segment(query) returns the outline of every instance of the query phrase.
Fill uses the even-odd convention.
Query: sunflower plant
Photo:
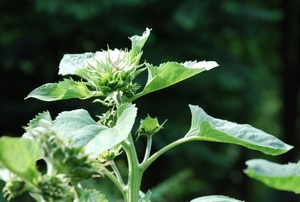
[[[93,53],[73,54],[64,55],[59,65],[58,74],[67,77],[58,83],[47,83],[33,90],[26,98],[34,98],[44,101],[55,101],[69,99],[92,99],[95,104],[107,106],[107,111],[100,115],[95,119],[84,109],[79,109],[61,112],[57,117],[53,118],[48,111],[40,113],[29,122],[22,137],[18,138],[6,137],[0,137],[0,178],[6,182],[3,192],[5,197],[9,200],[27,191],[37,201],[82,202],[91,201],[89,202],[107,201],[106,197],[98,190],[83,187],[82,182],[84,180],[105,176],[113,182],[120,192],[126,202],[146,202],[151,201],[151,190],[140,190],[144,172],[156,159],[169,150],[181,144],[193,141],[207,141],[236,144],[271,155],[279,155],[293,148],[275,137],[249,125],[236,123],[211,117],[201,107],[194,105],[189,105],[191,113],[191,126],[181,138],[166,145],[155,153],[151,152],[152,140],[163,128],[166,122],[159,122],[157,118],[153,118],[149,115],[140,121],[137,131],[133,131],[133,126],[136,121],[138,107],[134,104],[135,100],[145,95],[165,88],[210,69],[217,67],[217,63],[213,61],[166,62],[157,66],[146,62],[141,62],[142,49],[152,29],[148,29],[140,36],[135,35],[129,38],[132,44],[131,49],[108,49]],[[224,201],[233,202],[238,200],[226,196],[215,195],[211,196],[201,196],[192,202],[211,201]],[[121,153],[125,153],[128,164],[126,178],[122,175],[115,160]],[[140,136],[145,136],[147,140],[145,151],[143,158],[139,158],[135,148]],[[148,71],[148,77],[146,82],[143,86],[135,81],[142,71]],[[37,169],[36,162],[43,159],[47,166],[47,171],[43,173]]]

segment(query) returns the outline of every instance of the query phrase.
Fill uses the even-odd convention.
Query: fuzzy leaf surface
[[[282,165],[265,160],[261,159],[252,159],[245,162],[248,167],[244,171],[249,177],[253,178],[262,182],[268,186],[279,190],[296,192],[295,193],[300,194],[300,163],[290,163]]]
[[[60,62],[59,66],[59,70],[58,74],[63,75],[77,75],[77,71],[80,69],[85,68],[87,64],[87,60],[95,55],[93,54],[95,53],[88,52],[87,53],[77,54],[65,54]]]
[[[27,182],[34,184],[37,184],[40,174],[36,167],[36,161],[35,156],[32,155],[32,151],[35,147],[37,149],[36,143],[32,140],[26,138],[6,137],[4,136],[0,138],[0,164],[11,172],[17,175]],[[0,177],[5,179],[5,176]]]
[[[64,112],[58,115],[54,122],[54,130],[65,140],[69,139],[73,140],[75,146],[84,146],[86,150],[92,157],[96,157],[103,152],[116,145],[125,139],[129,134],[134,123],[136,115],[137,109],[134,105],[128,104],[124,104],[119,107],[118,112],[118,117],[116,125],[112,128],[109,128],[98,123],[94,121],[87,111],[82,109]]]
[[[199,62],[187,62],[183,63],[171,62],[164,63],[159,66],[155,66],[148,64],[146,64],[148,71],[148,77],[147,82],[143,90],[131,99],[135,99],[144,95],[170,86],[184,80],[204,71],[218,66],[219,65],[215,62],[210,61],[206,62],[205,61]]]
[[[203,109],[197,106],[190,105],[190,109],[192,114],[192,122],[191,127],[185,137],[188,138],[194,138],[198,140],[218,142],[235,144],[240,145],[246,147],[250,149],[257,150],[270,155],[279,155],[288,151],[293,148],[293,147],[283,142],[277,138],[273,136],[251,126],[247,124],[239,124],[232,122],[215,118],[212,117],[205,113]]]
[[[207,196],[201,197],[191,200],[191,202],[243,202],[243,201],[232,198],[226,196],[220,195],[210,195],[212,196]]]
[[[91,97],[92,93],[91,92],[83,82],[80,82],[74,81],[70,79],[66,79],[58,83],[48,83],[41,86],[33,90],[26,98],[34,98],[45,101],[53,101],[69,99],[74,98],[86,99]]]

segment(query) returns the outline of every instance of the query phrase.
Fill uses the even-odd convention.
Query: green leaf
[[[40,174],[36,167],[35,157],[32,153],[32,148],[36,148],[36,143],[29,139],[25,138],[21,138],[5,137],[5,136],[0,138],[0,164],[11,172],[17,175],[23,179],[23,180],[32,184],[37,185],[38,180],[40,176]]]
[[[144,193],[140,191],[140,197],[141,197],[138,202],[151,202],[150,198],[151,198],[152,193],[149,189],[145,195]]]
[[[249,176],[262,182],[268,186],[279,190],[292,191],[299,195],[300,191],[300,162],[296,163],[291,163],[283,165],[271,162],[261,159],[255,159],[246,161],[247,169],[243,171]]]
[[[151,29],[147,28],[146,27],[146,31],[142,34],[144,35],[140,36],[135,35],[131,37],[130,36],[130,40],[132,41],[132,50],[136,51],[137,52],[141,52],[144,45],[150,34]]]
[[[81,202],[108,202],[108,201],[103,194],[101,194],[98,190],[90,189],[78,189],[79,195],[80,196],[78,201]]]
[[[148,69],[148,77],[147,82],[142,92],[139,93],[132,97],[132,100],[137,99],[137,98],[149,93],[165,88],[184,80],[204,71],[218,66],[217,62],[210,62],[212,61],[204,62],[206,61],[199,62],[193,61],[195,62],[176,63],[178,62],[169,62],[162,64],[159,66],[153,66],[149,64],[146,64]]]
[[[233,198],[231,198],[226,196],[218,195],[210,195],[212,196],[207,196],[201,197],[191,200],[191,202],[244,202]]]
[[[99,124],[93,120],[93,119],[86,110],[82,109],[76,109],[78,110],[67,111],[61,112],[56,118],[54,122],[54,126],[53,127],[60,139],[67,141],[71,139],[72,139],[75,146],[83,146],[87,144],[93,137],[99,133],[108,129],[107,127]]]
[[[65,54],[60,62],[59,66],[59,70],[58,74],[63,75],[77,75],[77,71],[80,69],[85,68],[87,65],[87,60],[95,55],[93,54],[95,53],[88,52],[87,53],[79,54]]]
[[[45,101],[52,101],[68,99],[75,98],[85,99],[89,98],[93,96],[93,94],[87,87],[84,83],[85,82],[80,82],[74,81],[70,79],[66,79],[58,83],[48,83],[41,86],[33,90],[25,99],[30,98],[34,98]]]
[[[122,104],[117,111],[118,117],[116,125],[113,128],[109,128],[98,123],[93,120],[87,111],[82,109],[65,112],[60,113],[57,117],[54,122],[54,129],[60,138],[71,139],[73,140],[75,146],[84,146],[86,150],[92,157],[96,157],[103,152],[108,149],[118,144],[125,139],[126,139],[130,132],[135,120],[137,108],[130,104]]]
[[[286,152],[293,148],[293,147],[285,143],[273,136],[251,126],[246,124],[239,124],[231,122],[224,120],[214,118],[206,114],[203,109],[197,106],[190,105],[192,116],[192,122],[191,127],[185,138],[192,138],[198,140],[218,142],[228,143],[240,145],[246,147],[250,149],[257,150],[270,155],[278,155]]]

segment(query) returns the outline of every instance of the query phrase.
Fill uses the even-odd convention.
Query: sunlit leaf
[[[65,54],[60,62],[59,66],[59,70],[58,74],[63,75],[77,75],[77,71],[82,68],[86,67],[87,63],[87,59],[88,59],[94,56],[94,53],[86,52],[88,53],[76,54]]]
[[[294,192],[299,195],[300,191],[300,163],[290,163],[283,165],[271,162],[261,159],[255,159],[246,161],[247,169],[243,171],[249,176],[262,182],[268,186],[279,190],[290,191]]]
[[[0,165],[0,180],[7,182],[10,178],[10,174],[11,174],[9,170],[5,168],[2,168]]]
[[[89,115],[88,111],[87,111],[83,109],[76,109],[78,110],[67,111],[61,112],[56,118],[54,122],[54,126],[53,127],[59,137],[60,138],[65,140],[72,139],[75,145],[76,146],[80,146],[85,145],[97,134],[102,132],[103,131],[109,129],[105,126],[101,125],[94,121],[94,119]]]
[[[32,140],[25,138],[21,138],[5,137],[5,136],[0,138],[0,164],[11,172],[17,175],[27,182],[34,184],[36,184],[40,175],[36,167],[35,157],[32,153],[33,148],[36,148],[36,143]]]
[[[149,64],[147,64],[148,72],[148,77],[146,85],[143,90],[132,98],[133,100],[146,94],[165,88],[184,80],[204,71],[218,66],[219,65],[215,62],[210,61],[206,62],[205,61],[199,62],[193,61],[195,62],[187,62],[183,63],[171,62],[164,63],[157,67]]]
[[[134,123],[136,115],[137,108],[130,104],[125,104],[120,106],[118,110],[119,117],[118,117],[116,125],[112,128],[109,128],[98,123],[94,121],[87,111],[82,109],[65,112],[60,113],[57,117],[54,122],[54,128],[56,132],[61,138],[66,139],[72,139],[75,146],[84,146],[87,152],[93,157],[97,156],[106,150],[118,144],[126,138],[129,134]]]
[[[232,198],[226,196],[218,195],[210,195],[212,196],[207,196],[201,197],[191,200],[191,202],[243,202],[243,201]]]
[[[214,118],[206,114],[203,109],[197,106],[190,105],[192,116],[192,122],[191,127],[187,134],[186,133],[186,138],[193,138],[198,140],[228,143],[240,145],[254,150],[257,150],[270,155],[278,155],[286,152],[293,148],[293,147],[283,142],[277,138],[251,126],[246,124],[239,124],[224,120]]]
[[[33,90],[26,98],[34,98],[45,101],[52,101],[68,99],[75,98],[86,99],[91,97],[92,93],[91,92],[83,82],[80,82],[74,81],[70,79],[66,79],[58,83],[48,83],[41,86]]]
[[[142,36],[135,35],[131,37],[130,36],[130,40],[132,41],[132,48],[134,51],[141,52],[142,49],[144,45],[150,34],[151,29],[147,28],[146,27],[146,31],[145,31]]]

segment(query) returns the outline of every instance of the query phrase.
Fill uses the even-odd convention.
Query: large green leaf
[[[80,82],[74,81],[70,79],[66,79],[58,83],[48,83],[41,86],[33,90],[26,98],[34,98],[39,99],[45,101],[52,101],[68,99],[74,98],[87,99],[95,95],[90,91],[84,83],[85,82]]]
[[[133,96],[131,100],[137,99],[137,98],[149,93],[162,89],[177,83],[195,75],[204,71],[218,66],[219,65],[215,62],[210,61],[206,62],[206,61],[199,62],[193,61],[195,62],[187,62],[183,63],[171,62],[164,63],[157,67],[149,64],[146,64],[148,71],[148,77],[147,82],[143,90],[139,93]]]
[[[201,197],[191,200],[191,202],[244,202],[236,199],[221,195],[210,195],[212,196],[207,196]]]
[[[94,136],[103,131],[108,129],[107,127],[99,124],[93,120],[93,119],[86,110],[82,109],[79,109],[75,110],[62,112],[57,116],[54,122],[54,126],[53,127],[60,139],[67,141],[71,139],[73,140],[75,146],[82,146],[87,144]]]
[[[192,116],[192,122],[191,127],[185,137],[188,138],[192,138],[198,140],[219,142],[235,144],[239,145],[271,155],[278,155],[286,152],[293,148],[293,147],[283,142],[277,138],[251,126],[246,124],[239,124],[231,122],[224,120],[214,118],[206,114],[203,109],[197,106],[190,105]]]
[[[40,174],[36,167],[36,158],[33,154],[33,150],[37,149],[36,143],[32,140],[25,138],[21,138],[5,137],[5,136],[0,138],[0,164],[11,172],[17,175],[27,182],[37,185],[38,180],[40,176]],[[3,175],[2,178],[6,178]]]
[[[84,146],[87,152],[93,157],[97,156],[106,150],[116,145],[125,139],[129,134],[134,123],[136,115],[137,108],[130,104],[122,104],[118,109],[118,117],[116,125],[112,128],[101,125],[93,120],[87,111],[82,109],[64,112],[58,115],[54,122],[54,129],[58,135],[62,138],[67,139],[72,139],[75,146]]]
[[[249,176],[262,182],[268,186],[280,190],[288,191],[292,191],[299,195],[300,191],[300,162],[296,163],[291,163],[283,165],[271,162],[261,159],[254,159],[246,161],[247,169],[243,171]]]

